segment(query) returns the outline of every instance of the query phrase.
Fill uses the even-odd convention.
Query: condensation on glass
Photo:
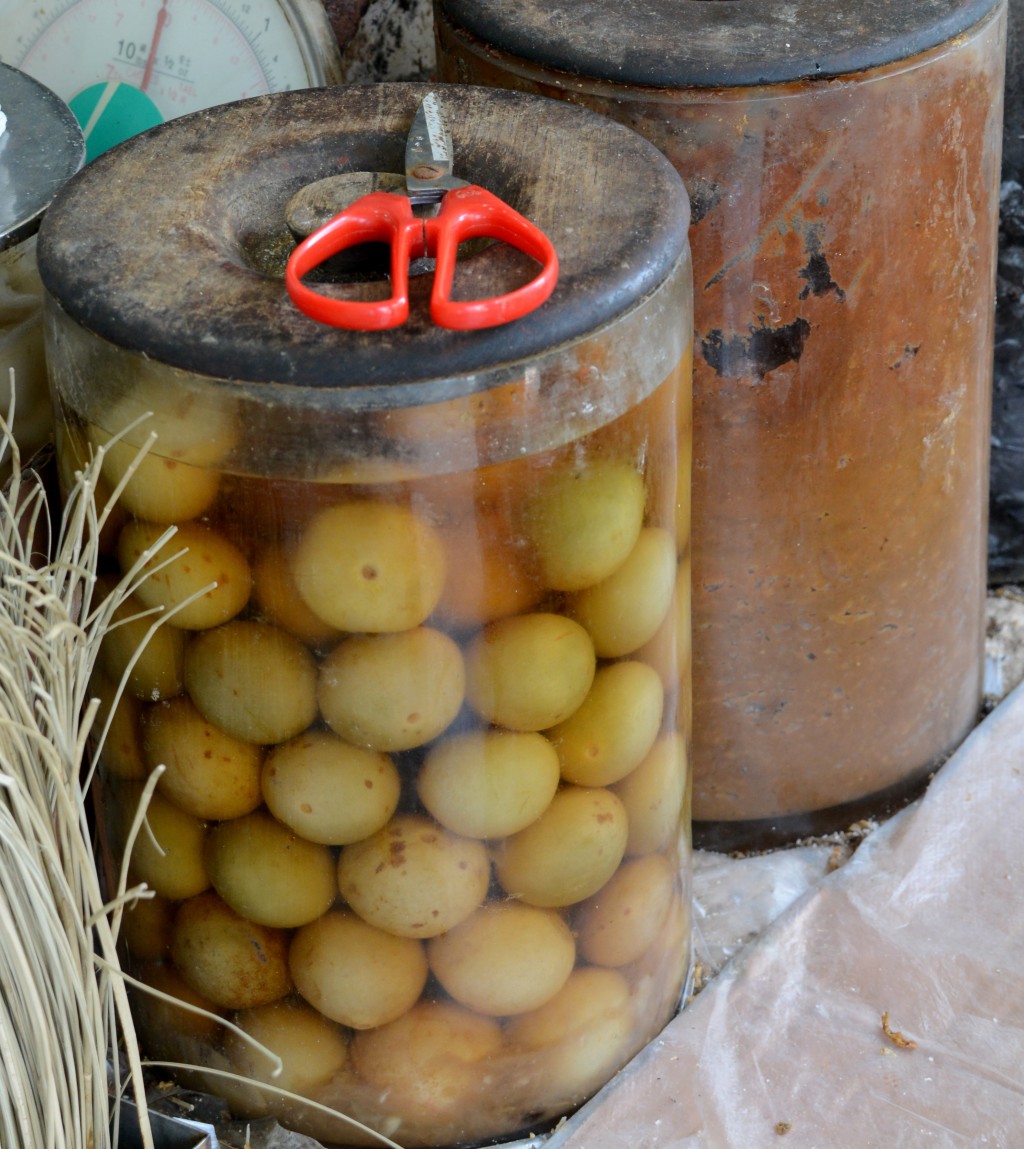
[[[466,335],[438,330],[423,318],[427,278],[414,280],[412,319],[392,333],[351,333],[320,327],[293,308],[282,287],[286,205],[298,189],[341,166],[395,171],[422,87],[383,85],[269,97],[182,119],[101,159],[56,205],[41,239],[48,344],[60,414],[59,462],[66,481],[89,455],[104,450],[103,483],[120,483],[151,432],[156,438],[127,483],[101,539],[108,580],[147,570],[120,618],[161,607],[169,616],[127,669],[152,618],[127,622],[104,642],[93,687],[112,723],[99,761],[105,849],[156,893],[125,913],[124,955],[138,980],[206,1010],[197,1016],[139,992],[135,1004],[145,1052],[200,1067],[183,1079],[224,1097],[239,1118],[268,1116],[328,1142],[365,1143],[335,1118],[260,1087],[267,1082],[371,1125],[405,1146],[463,1144],[540,1128],[579,1105],[659,1032],[678,1007],[689,970],[688,757],[688,532],[678,438],[689,399],[690,341],[677,318],[691,306],[685,187],[654,147],[598,116],[524,96],[455,90],[445,95],[461,167],[547,230],[561,256],[562,280],[549,306],[515,325]],[[651,192],[630,205],[594,186],[582,194],[565,157],[582,147],[591,158],[627,153]],[[523,273],[497,246],[465,257],[466,285],[492,293]],[[104,179],[137,178],[137,193],[80,246]],[[146,778],[163,765],[143,831],[131,847],[126,837]],[[129,246],[152,209],[161,200],[151,251]],[[240,1029],[281,1056],[283,1073],[239,1035]],[[607,226],[628,214],[637,231]]]
[[[596,4],[585,29],[563,18],[565,6],[440,0],[437,29],[442,78],[521,89],[587,105],[634,128],[658,145],[684,176],[692,202],[695,338],[693,432],[694,817],[700,842],[725,847],[843,826],[913,791],[964,737],[977,719],[982,682],[992,337],[1006,5],[994,3],[886,6],[858,0],[838,4],[798,3],[785,11],[753,4],[666,3],[642,31],[625,5]]]

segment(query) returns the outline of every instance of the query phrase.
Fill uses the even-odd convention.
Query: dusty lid
[[[352,332],[322,325],[298,311],[285,291],[282,268],[295,243],[286,223],[286,206],[300,188],[330,176],[359,170],[402,172],[406,134],[427,87],[419,84],[379,84],[280,93],[209,109],[168,122],[94,160],[63,192],[48,213],[40,236],[39,265],[45,288],[77,323],[119,346],[139,351],[172,366],[219,378],[326,386],[432,379],[521,359],[596,329],[650,293],[666,278],[686,249],[689,205],[681,179],[653,145],[604,117],[563,103],[504,91],[446,86],[441,91],[454,142],[455,174],[495,193],[549,234],[560,259],[560,278],[554,294],[538,311],[505,326],[465,333],[435,327],[426,313],[430,276],[412,279],[410,320],[386,332]],[[504,293],[521,283],[524,269],[497,243],[470,255],[462,264],[474,297]]]
[[[1006,0],[748,0],[524,0],[438,0],[443,15],[485,43],[537,65],[616,84],[666,87],[747,86],[838,76],[896,62],[943,43],[967,30]]]
[[[25,74],[7,65],[0,64],[0,110],[6,118],[6,125],[0,136],[0,251],[20,243],[37,231],[44,213],[58,190],[82,165],[85,151],[82,131],[69,108],[51,90]]]

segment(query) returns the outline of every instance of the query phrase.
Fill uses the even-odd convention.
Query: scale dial
[[[0,60],[39,80],[67,102],[84,130],[87,161],[129,136],[184,113],[260,94],[339,82],[341,67],[338,45],[323,8],[314,0],[0,0]]]

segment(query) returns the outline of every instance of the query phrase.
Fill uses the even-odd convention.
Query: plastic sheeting
[[[925,796],[869,836],[846,865],[816,881],[750,943],[624,1072],[545,1143],[545,1149],[748,1149],[777,1145],[786,1149],[960,1149],[970,1146],[1012,1149],[1024,1145],[1024,726],[1024,687],[1018,687],[974,732],[934,779]]]

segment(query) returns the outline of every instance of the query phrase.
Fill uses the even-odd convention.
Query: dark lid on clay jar
[[[689,206],[682,180],[652,144],[603,116],[564,103],[516,93],[472,87],[378,84],[280,93],[225,105],[170,121],[101,155],[65,188],[48,213],[40,239],[39,270],[47,291],[78,325],[118,346],[143,353],[175,368],[223,379],[333,387],[437,379],[526,358],[597,329],[656,290],[686,251]],[[430,89],[440,94],[453,139],[456,175],[488,189],[547,232],[560,258],[560,277],[552,297],[534,313],[500,327],[462,333],[434,326],[426,312],[431,276],[411,280],[411,316],[403,326],[384,332],[356,332],[325,326],[299,312],[286,292],[282,270],[295,241],[288,227],[286,207],[299,190],[326,177],[355,171],[402,172],[406,136],[419,103]],[[501,294],[522,283],[522,266],[509,265],[510,249],[494,243],[459,263],[473,298]]]
[[[909,58],[962,34],[998,6],[999,0],[661,0],[516,0],[439,0],[440,12],[453,23],[492,47],[540,66],[615,84],[679,88],[765,85],[855,73]]]

